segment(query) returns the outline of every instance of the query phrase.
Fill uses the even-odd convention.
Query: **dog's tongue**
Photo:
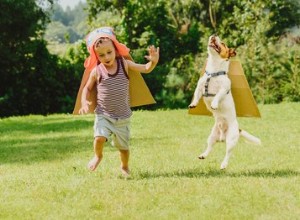
[[[213,43],[208,46],[212,47],[217,53],[220,53],[220,47],[215,43]]]

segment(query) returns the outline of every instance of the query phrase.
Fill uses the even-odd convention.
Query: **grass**
[[[241,140],[234,150],[228,168],[224,171],[219,170],[225,151],[224,143],[217,144],[210,156],[204,160],[198,160],[197,156],[204,150],[206,140],[214,120],[209,117],[188,115],[186,110],[154,111],[135,111],[132,118],[131,131],[131,156],[130,161],[132,177],[124,180],[119,173],[119,153],[107,143],[104,150],[104,158],[96,172],[89,172],[86,167],[89,160],[93,155],[92,142],[93,115],[81,116],[65,115],[61,114],[45,116],[34,115],[22,117],[11,117],[0,120],[0,219],[300,219],[300,193],[299,180],[300,154],[299,147],[300,103],[285,103],[278,105],[259,105],[262,119],[246,118],[239,118],[240,127],[261,138],[263,146],[253,146]]]

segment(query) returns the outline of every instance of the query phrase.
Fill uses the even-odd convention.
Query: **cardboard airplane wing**
[[[142,106],[144,105],[155,104],[156,102],[153,97],[141,74],[142,73],[131,71],[130,70],[128,75],[129,77],[129,84],[130,102],[130,106],[133,107]]]
[[[235,103],[236,113],[238,117],[261,117],[260,113],[245,75],[240,61],[236,59],[230,60],[230,64],[229,68],[228,75],[231,81],[231,92]],[[192,115],[212,115],[210,111],[206,107],[202,97],[197,106],[188,110],[188,113]],[[205,71],[205,65],[203,69]]]

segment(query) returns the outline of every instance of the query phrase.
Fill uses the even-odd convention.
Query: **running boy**
[[[124,176],[129,176],[129,168],[128,164],[129,158],[130,118],[132,114],[129,101],[129,79],[127,74],[129,70],[145,73],[151,72],[155,67],[159,59],[159,48],[155,48],[154,46],[150,46],[148,50],[149,55],[145,57],[149,62],[146,64],[138,64],[130,60],[123,59],[123,56],[129,56],[129,50],[125,45],[118,42],[112,28],[108,27],[103,27],[95,30],[87,36],[87,45],[90,55],[85,62],[85,68],[91,70],[88,80],[82,91],[80,114],[88,113],[90,103],[86,100],[95,83],[97,90],[97,103],[95,111],[94,134],[94,140],[93,145],[95,154],[88,164],[88,168],[93,171],[97,168],[103,156],[103,147],[108,138],[113,134],[113,145],[119,149],[121,162],[121,171]]]

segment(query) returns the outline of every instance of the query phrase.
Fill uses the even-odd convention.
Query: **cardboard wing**
[[[142,76],[141,73],[137,72],[129,71],[128,75],[129,77],[129,84],[130,102],[130,106],[133,107],[151,104],[157,103],[156,102],[153,97]],[[79,110],[81,107],[81,97],[82,91],[85,85],[86,84],[90,74],[90,73],[91,72],[86,70],[83,75],[80,87],[77,96],[75,106],[73,112],[73,114],[79,114]],[[88,95],[88,96],[87,100],[91,102],[91,104],[89,108],[89,113],[94,113],[94,109],[96,108],[97,93],[96,88],[96,84]]]
[[[144,105],[155,104],[156,102],[153,97],[141,74],[142,73],[131,71],[130,70],[128,74],[129,78],[129,84],[130,102],[130,106],[133,107],[142,106]]]
[[[245,75],[240,61],[236,59],[231,59],[230,63],[228,75],[231,81],[231,92],[233,96],[234,101],[236,110],[237,117],[261,117],[260,113]],[[208,115],[208,116],[212,115],[210,111],[208,111],[204,102],[202,97],[197,106],[194,108],[188,110],[188,113],[194,115]],[[203,71],[205,70],[205,65]]]

